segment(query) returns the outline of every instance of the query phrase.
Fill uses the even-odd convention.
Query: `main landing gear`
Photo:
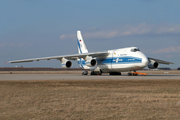
[[[112,72],[110,73],[108,74],[110,75],[121,75],[121,72]]]
[[[92,75],[102,75],[102,72],[100,71],[94,72],[96,71],[92,71],[91,74]]]
[[[128,76],[138,76],[136,75],[146,76],[147,74],[148,73],[144,73],[133,71],[135,72],[128,72]],[[91,71],[91,74],[89,75],[102,75],[102,72],[100,71]],[[110,75],[121,75],[121,72],[112,72],[110,73],[108,74]],[[88,71],[84,71],[83,70],[82,75],[88,75]]]
[[[102,75],[102,72],[100,71],[91,71],[91,74],[89,75]],[[84,71],[83,70],[82,75],[88,75],[88,71]]]
[[[100,72],[96,72],[92,71],[90,75],[102,75],[102,72],[98,71]],[[82,75],[88,75],[88,71],[84,71],[83,70]]]

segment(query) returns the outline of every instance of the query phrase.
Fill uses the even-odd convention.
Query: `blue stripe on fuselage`
[[[142,58],[133,57],[129,56],[125,57],[119,57],[107,58],[103,60],[98,60],[98,64],[112,64],[110,63],[115,64],[128,64],[137,63],[141,63],[142,62]]]
[[[127,64],[138,63],[142,63],[142,58],[127,56],[125,57],[115,57],[111,58],[111,57],[104,59],[97,59],[98,65],[113,64]],[[79,59],[81,60],[77,62],[81,65],[81,66],[86,65],[86,61],[82,59]]]
[[[126,56],[128,57],[114,57],[112,61],[112,64],[122,64],[135,63],[141,63],[142,62],[142,58],[134,57]]]

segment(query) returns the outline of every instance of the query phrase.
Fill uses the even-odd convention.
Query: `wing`
[[[159,63],[164,64],[169,64],[167,65],[171,64],[175,64],[170,62],[169,62],[157,59],[151,58],[148,57],[149,60],[153,60]]]
[[[102,56],[106,56],[110,53],[106,52],[97,52],[95,53],[89,53],[79,54],[67,55],[59,56],[45,57],[40,58],[26,59],[21,60],[9,61],[5,62],[8,63],[17,63],[26,62],[30,62],[42,60],[46,60],[55,59],[59,60],[63,58],[65,58],[69,60],[77,60],[79,58],[85,58],[87,56],[97,57]]]

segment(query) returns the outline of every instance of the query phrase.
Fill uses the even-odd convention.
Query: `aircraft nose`
[[[145,55],[142,60],[143,65],[146,67],[148,65],[148,61],[149,62],[147,57]]]

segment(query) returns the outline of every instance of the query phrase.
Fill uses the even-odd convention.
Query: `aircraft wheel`
[[[93,71],[92,70],[91,75],[95,75],[95,72]]]
[[[102,72],[96,72],[92,71],[91,74],[92,75],[102,75]]]
[[[128,76],[132,76],[132,73],[128,73]]]
[[[88,75],[88,71],[84,71],[83,70],[82,75]]]
[[[108,74],[110,75],[121,75],[121,72],[112,72],[110,73]]]
[[[100,73],[97,73],[97,75],[102,75],[101,71]]]

